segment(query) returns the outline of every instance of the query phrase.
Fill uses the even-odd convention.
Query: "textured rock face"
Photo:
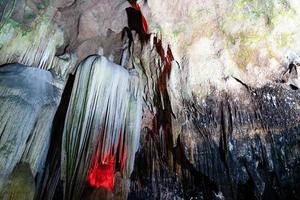
[[[195,114],[183,129],[180,138],[183,148],[184,153],[195,169],[200,172],[209,177],[218,187],[217,194],[220,190],[226,198],[241,199],[246,198],[246,194],[241,193],[242,188],[246,188],[252,192],[254,198],[265,197],[263,198],[295,199],[299,198],[298,188],[297,184],[299,177],[299,133],[298,129],[299,119],[299,112],[297,104],[299,104],[299,96],[294,91],[284,89],[279,86],[274,88],[266,86],[253,91],[247,97],[249,102],[236,101],[225,95],[217,100],[214,98],[209,98],[203,102],[201,107],[202,111],[195,110]]]
[[[300,199],[300,170],[299,99],[299,41],[300,3],[295,0],[215,0],[175,0],[120,1],[116,0],[0,0],[0,64],[14,63],[0,69],[0,152],[0,186],[5,198],[27,192],[29,199],[230,199]],[[23,190],[18,187],[26,182],[28,186]],[[142,110],[142,119],[140,123],[139,110]],[[8,179],[10,184],[3,184]]]
[[[52,122],[61,97],[62,89],[62,85],[50,72],[39,69],[31,68],[17,64],[11,64],[0,68],[0,83],[1,93],[0,97],[1,103],[1,117],[0,122],[1,126],[0,130],[1,134],[0,151],[1,162],[0,163],[1,178],[0,185],[3,186],[12,171],[19,162],[29,163],[33,175],[39,182],[44,167],[50,143]]]
[[[277,1],[269,0],[265,1],[239,0],[230,1],[224,0],[209,1],[203,0],[192,0],[188,2],[183,0],[169,1],[151,0],[145,6],[145,10],[150,10],[148,15],[150,27],[163,33],[164,41],[171,45],[174,56],[181,65],[187,67],[189,72],[188,75],[190,87],[189,89],[199,97],[212,94],[211,86],[218,90],[230,90],[237,91],[235,85],[227,81],[227,78],[233,76],[242,80],[256,87],[260,87],[276,78],[283,71],[282,67],[287,61],[287,55],[291,60],[299,51],[299,33],[297,29],[299,21],[299,2],[291,0]],[[180,60],[184,58],[183,62]]]
[[[1,1],[0,7],[2,12],[1,19],[0,44],[1,50],[0,63],[4,64],[8,62],[19,62],[31,66],[36,66],[47,70],[55,68],[54,71],[58,74],[64,77],[69,73],[73,71],[73,67],[88,56],[94,54],[99,54],[104,55],[117,62],[119,62],[123,44],[120,33],[127,23],[127,18],[125,10],[130,4],[126,1],[121,2],[117,1],[97,1],[93,0],[83,1],[46,0],[36,1],[30,0],[12,1]]]
[[[173,123],[172,126],[179,127],[179,137],[173,147],[170,141],[172,138],[163,135],[161,130],[156,133],[148,128],[144,128],[141,146],[136,159],[135,170],[132,176],[130,199],[143,199],[148,198],[189,199],[193,198],[208,199],[218,199],[222,196],[226,199],[271,199],[275,198],[282,199],[299,199],[298,189],[299,185],[299,96],[294,90],[284,88],[280,85],[275,85],[253,90],[245,94],[244,99],[234,99],[229,95],[225,93],[221,96],[208,97],[197,104],[187,103],[186,120],[179,126]],[[144,165],[152,167],[145,172],[140,172]]]
[[[204,98],[200,98],[196,95],[189,99],[188,92],[184,90],[187,79],[178,65],[173,63],[168,86],[168,96],[156,97],[148,100],[150,111],[144,112],[143,136],[140,149],[136,157],[135,170],[132,175],[131,190],[128,199],[161,199],[165,198],[172,199],[189,199],[193,198],[204,199],[257,199],[261,198],[298,199],[299,177],[299,133],[298,129],[299,119],[299,98],[296,87],[291,87],[284,81],[272,83],[261,88],[256,88],[249,86],[238,79],[233,79],[240,88],[238,95],[231,92],[216,92]],[[159,86],[146,88],[146,94],[157,93]],[[156,82],[156,75],[150,69],[147,74],[149,80]],[[180,77],[181,85],[173,84],[175,75]],[[292,77],[294,68],[284,76]],[[145,166],[152,166],[145,172],[141,169]],[[281,79],[280,75],[277,79]]]

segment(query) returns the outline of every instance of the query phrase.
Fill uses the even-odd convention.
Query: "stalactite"
[[[98,56],[91,56],[82,63],[77,71],[66,120],[63,139],[62,166],[62,175],[65,182],[65,198],[70,199],[79,198],[87,183],[97,186],[97,179],[103,179],[102,183],[98,182],[100,186],[104,186],[105,179],[109,178],[109,184],[105,183],[109,190],[113,182],[111,177],[101,177],[101,173],[111,176],[113,164],[116,171],[116,165],[120,166],[124,163],[120,170],[123,178],[128,179],[133,169],[135,153],[138,149],[141,119],[141,101],[140,80],[137,73],[133,71],[128,71],[122,67],[112,63],[104,57]],[[98,172],[101,168],[107,171]],[[99,173],[95,177],[94,173]]]
[[[57,48],[63,45],[64,41],[64,30],[51,23],[54,15],[54,11],[50,9],[35,20],[34,26],[30,28],[25,28],[17,22],[10,19],[3,24],[0,31],[0,64],[14,63],[18,63],[33,67],[35,67],[46,70],[53,70],[57,74],[66,79],[68,73],[72,71],[76,63],[76,56],[70,54],[59,56],[55,56]]]

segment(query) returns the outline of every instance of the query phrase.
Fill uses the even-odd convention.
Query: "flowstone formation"
[[[0,0],[0,199],[53,199],[201,199],[205,200],[282,199],[300,199],[300,111],[299,80],[300,54],[299,43],[300,3],[295,0],[188,0],[29,0]]]

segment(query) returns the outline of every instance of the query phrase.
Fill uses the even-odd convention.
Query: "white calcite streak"
[[[124,166],[121,173],[126,180],[129,177],[133,169],[135,154],[138,148],[139,142],[142,106],[141,103],[141,83],[137,72],[133,71],[129,71],[119,65],[113,63],[104,57],[100,56],[90,56],[79,67],[77,72],[67,113],[63,137],[62,168],[62,176],[65,183],[65,199],[78,197],[79,198],[87,179],[87,174],[93,158],[96,154],[100,156],[100,162],[105,164],[109,161],[106,160],[108,153],[119,160],[115,161],[121,163],[125,156]]]

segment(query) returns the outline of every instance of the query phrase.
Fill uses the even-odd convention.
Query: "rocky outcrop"
[[[284,88],[279,85],[274,86],[266,86],[262,88],[254,90],[245,95],[245,101],[233,99],[227,95],[216,98],[209,98],[202,102],[198,108],[191,108],[194,114],[188,122],[182,126],[182,131],[180,135],[180,140],[185,156],[197,171],[202,173],[218,186],[216,194],[221,192],[224,197],[232,199],[261,198],[298,199],[300,194],[297,191],[299,168],[299,142],[297,138],[299,138],[298,130],[299,118],[298,110],[299,96],[293,90]]]

